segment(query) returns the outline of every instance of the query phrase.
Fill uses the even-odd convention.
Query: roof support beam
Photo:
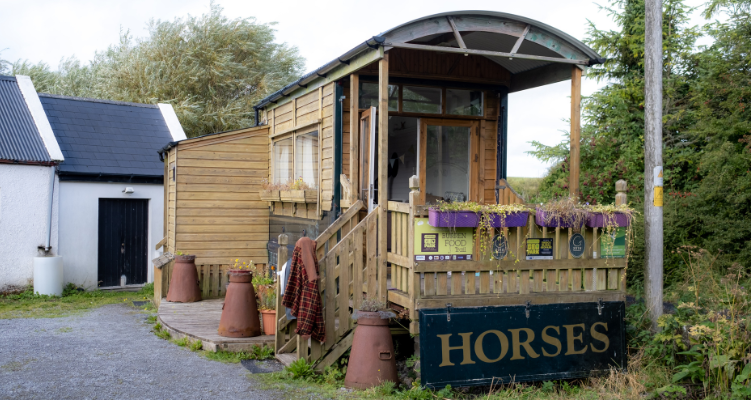
[[[569,64],[588,65],[591,60],[585,59],[572,59],[552,57],[540,56],[517,53],[515,54],[502,52],[468,49],[462,49],[451,47],[433,46],[429,46],[405,43],[388,43],[385,45],[395,48],[401,48],[417,50],[432,51],[450,53],[469,54],[487,56],[505,57],[514,58],[526,59],[551,62]]]
[[[517,40],[511,51],[512,54],[518,53],[517,52],[529,31],[530,31],[531,25],[527,25],[520,37]]]
[[[454,22],[453,17],[449,16],[447,18],[453,32],[455,38],[459,46],[463,49],[467,49],[467,48]]]

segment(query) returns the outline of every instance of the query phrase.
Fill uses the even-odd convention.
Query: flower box
[[[613,214],[595,213],[589,213],[588,218],[586,224],[587,227],[596,228],[603,228],[610,225],[610,226],[623,227],[629,226],[630,221],[629,220],[628,215],[620,212],[614,212]]]
[[[317,190],[283,190],[279,192],[281,202],[302,203],[317,203]]]
[[[490,214],[490,227],[497,228],[505,227],[503,228],[521,227],[526,226],[528,220],[529,212],[527,211],[521,211],[523,212],[506,213],[505,215],[497,214]]]
[[[548,221],[547,214],[543,209],[537,208],[536,210],[535,221],[537,225],[542,227],[557,228],[557,227],[564,228],[573,228],[580,229],[586,222],[586,218],[583,218],[580,226],[574,226],[574,224],[569,221],[564,221],[562,217],[557,217],[553,218]]]
[[[280,200],[280,191],[278,190],[274,190],[270,191],[261,191],[259,195],[260,199],[264,201],[275,202],[281,201]]]
[[[478,227],[479,218],[478,214],[472,211],[441,211],[433,209],[429,209],[429,225],[433,227],[448,227],[452,228],[463,227]]]

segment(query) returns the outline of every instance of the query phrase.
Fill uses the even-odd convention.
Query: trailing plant
[[[584,207],[585,205],[581,204],[576,197],[562,197],[541,204],[538,208],[545,213],[544,221],[547,226],[557,222],[560,225],[567,225],[573,227],[574,232],[579,232],[584,225],[588,217],[589,213]]]
[[[592,205],[585,205],[585,210],[592,214],[602,214],[604,225],[602,233],[601,240],[606,240],[607,251],[602,255],[610,254],[612,255],[615,243],[614,239],[620,226],[617,221],[619,215],[625,217],[627,222],[625,228],[626,252],[625,256],[627,260],[634,249],[634,222],[635,216],[640,215],[640,213],[627,205],[603,204],[596,204]]]

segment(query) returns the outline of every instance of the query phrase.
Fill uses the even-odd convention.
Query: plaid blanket
[[[318,287],[318,279],[311,282],[308,281],[307,274],[304,267],[301,248],[297,245],[294,250],[292,259],[291,270],[282,301],[283,305],[291,309],[291,314],[297,318],[297,327],[295,331],[298,335],[304,336],[309,335],[315,340],[320,342],[324,341],[325,335],[325,329],[322,311],[322,303]],[[316,272],[319,271],[318,261],[314,253],[313,260]]]

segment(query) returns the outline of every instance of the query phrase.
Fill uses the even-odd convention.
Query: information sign
[[[472,255],[474,251],[474,228],[439,228],[433,227],[428,224],[428,218],[415,218],[414,241],[414,247],[415,261],[439,261],[472,260]]]

